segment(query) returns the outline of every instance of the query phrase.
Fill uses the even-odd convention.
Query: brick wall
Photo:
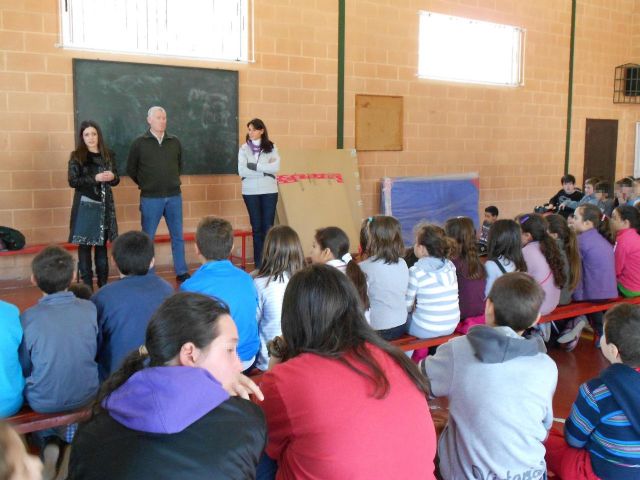
[[[571,1],[548,0],[530,2],[459,0],[352,0],[347,3],[346,48],[345,149],[354,147],[355,93],[402,95],[405,99],[404,151],[398,152],[364,152],[359,154],[366,214],[377,211],[380,176],[423,175],[477,171],[481,177],[481,206],[495,202],[506,215],[513,215],[549,198],[557,188],[564,161]],[[71,59],[77,57],[202,67],[237,69],[240,77],[240,138],[244,138],[244,125],[251,117],[263,117],[273,138],[280,147],[329,149],[336,146],[336,121],[338,0],[255,0],[256,63],[230,64],[73,51],[58,49],[58,2],[54,0],[0,0],[0,224],[20,228],[32,243],[66,239],[72,192],[66,181],[66,164],[74,143]],[[577,31],[571,171],[581,178],[585,118],[619,118],[618,175],[631,173],[638,107],[611,104],[613,67],[631,61],[640,62],[638,41],[636,3],[632,0],[586,0],[579,2]],[[418,14],[423,9],[526,27],[525,87],[519,88],[469,86],[417,79]],[[187,176],[183,178],[185,228],[192,231],[201,215],[223,215],[237,227],[248,227],[248,218],[241,197],[238,176]],[[139,227],[138,192],[127,178],[115,190],[120,229],[124,230]]]

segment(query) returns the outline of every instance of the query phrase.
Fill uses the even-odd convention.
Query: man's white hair
[[[152,116],[155,112],[155,111],[159,111],[157,110],[164,112],[166,115],[166,112],[164,108],[160,106],[152,106],[148,111],[147,118]]]

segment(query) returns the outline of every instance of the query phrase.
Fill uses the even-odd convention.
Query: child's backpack
[[[4,244],[4,248],[10,250],[18,250],[22,249],[25,245],[25,238],[23,234],[17,230],[8,227],[0,226],[0,243]]]

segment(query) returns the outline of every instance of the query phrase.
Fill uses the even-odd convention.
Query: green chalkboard
[[[145,117],[150,106],[159,105],[166,109],[168,122],[167,131],[180,139],[183,147],[183,174],[237,173],[238,132],[238,72],[222,70],[74,59],[73,64],[74,106],[76,131],[83,120],[94,120],[101,126],[107,144],[116,154],[119,173],[125,175],[127,158],[131,142],[149,128]]]

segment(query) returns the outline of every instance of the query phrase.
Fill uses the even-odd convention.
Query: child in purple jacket
[[[572,226],[578,234],[578,243],[582,264],[582,274],[573,293],[573,299],[577,301],[592,301],[605,300],[618,297],[615,270],[615,260],[613,246],[599,231],[602,225],[602,213],[596,205],[587,204],[577,208],[575,212]],[[558,340],[559,343],[570,343],[577,344],[581,331],[586,323],[585,316],[579,316],[572,320],[568,328]],[[602,334],[603,312],[596,312],[586,315],[599,340]]]

